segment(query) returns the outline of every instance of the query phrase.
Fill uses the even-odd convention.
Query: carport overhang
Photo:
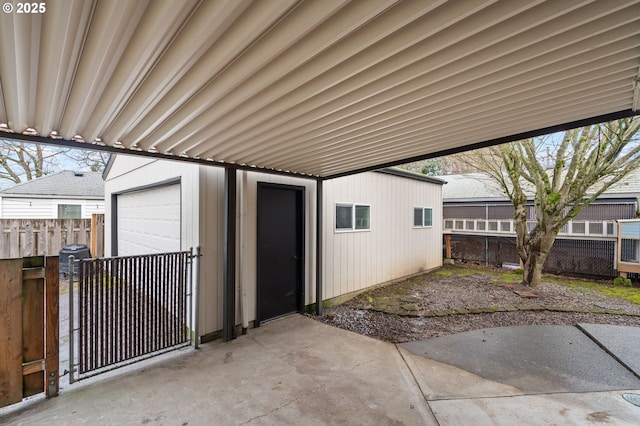
[[[352,1],[231,1],[165,0],[143,1],[71,1],[46,3],[44,13],[1,13],[0,18],[0,126],[6,138],[192,161],[319,178],[329,178],[608,119],[632,115],[639,108],[640,2],[633,0],[585,1],[406,1],[384,0]]]
[[[632,115],[640,108],[640,2],[619,0],[597,1],[470,1],[321,0],[235,1],[163,0],[145,1],[73,0],[43,3],[46,10],[30,14],[0,13],[0,138],[172,159],[322,180]]]

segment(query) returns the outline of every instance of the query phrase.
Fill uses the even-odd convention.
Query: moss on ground
[[[465,267],[459,267],[450,265],[446,265],[439,269],[430,273],[426,274],[426,276],[442,277],[465,276],[481,275],[492,274],[500,274],[495,272]]]
[[[547,281],[562,285],[587,294],[593,294],[625,300],[635,304],[640,305],[640,288],[628,287],[621,287],[588,281],[573,279],[552,277],[548,278],[545,277],[545,281]]]
[[[501,272],[477,268],[453,266],[447,265],[435,271],[422,275],[412,277],[394,284],[365,291],[355,298],[357,309],[370,310],[403,316],[445,316],[449,315],[500,312],[508,312],[521,310],[534,311],[547,310],[559,312],[578,312],[624,314],[623,312],[597,310],[593,311],[572,308],[532,306],[521,308],[514,306],[496,306],[470,307],[434,312],[425,312],[421,310],[420,303],[421,299],[420,290],[431,284],[430,278],[473,276],[489,276],[494,283],[502,283],[519,284],[522,280],[522,273],[518,271]],[[576,279],[552,277],[545,276],[542,280],[565,286],[577,291],[602,297],[616,298],[624,300],[640,305],[640,288],[624,287]],[[328,306],[334,306],[341,303],[333,303]]]
[[[494,282],[507,283],[518,284],[522,282],[523,277],[522,273],[512,272],[510,273],[497,273],[498,277],[494,278],[493,280]]]

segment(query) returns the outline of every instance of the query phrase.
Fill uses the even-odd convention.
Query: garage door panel
[[[118,218],[117,225],[118,255],[133,255],[179,251],[181,247],[181,208],[180,185],[177,184],[118,195]]]

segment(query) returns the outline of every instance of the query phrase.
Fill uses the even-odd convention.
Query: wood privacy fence
[[[104,214],[94,214],[91,219],[0,219],[0,258],[18,258],[30,256],[57,255],[64,246],[75,243],[85,244],[91,248],[91,256],[101,258],[104,254]]]
[[[47,397],[58,395],[59,387],[59,291],[58,256],[45,257],[41,256],[21,259],[0,259],[0,407],[20,402],[24,397],[46,392]]]

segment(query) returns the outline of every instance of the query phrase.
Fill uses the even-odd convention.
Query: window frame
[[[413,210],[413,228],[418,229],[432,228],[433,226],[434,219],[433,214],[433,208],[431,207],[414,207]],[[421,210],[422,214],[421,215],[421,225],[416,225],[415,221],[416,217],[415,215],[416,211],[417,210]],[[425,225],[425,211],[427,211],[428,209],[431,213],[431,224],[429,225]]]
[[[350,202],[336,202],[334,209],[334,233],[366,232],[370,232],[372,228],[371,211],[371,204]],[[337,225],[338,225],[337,216],[338,207],[349,207],[351,210],[351,228],[338,228]],[[368,208],[368,228],[356,228],[356,207],[364,207]]]
[[[57,203],[59,204],[56,204],[56,218],[59,219],[81,219],[83,211],[82,204]],[[61,209],[67,209],[70,207],[79,208],[79,213],[77,217],[61,217]]]

